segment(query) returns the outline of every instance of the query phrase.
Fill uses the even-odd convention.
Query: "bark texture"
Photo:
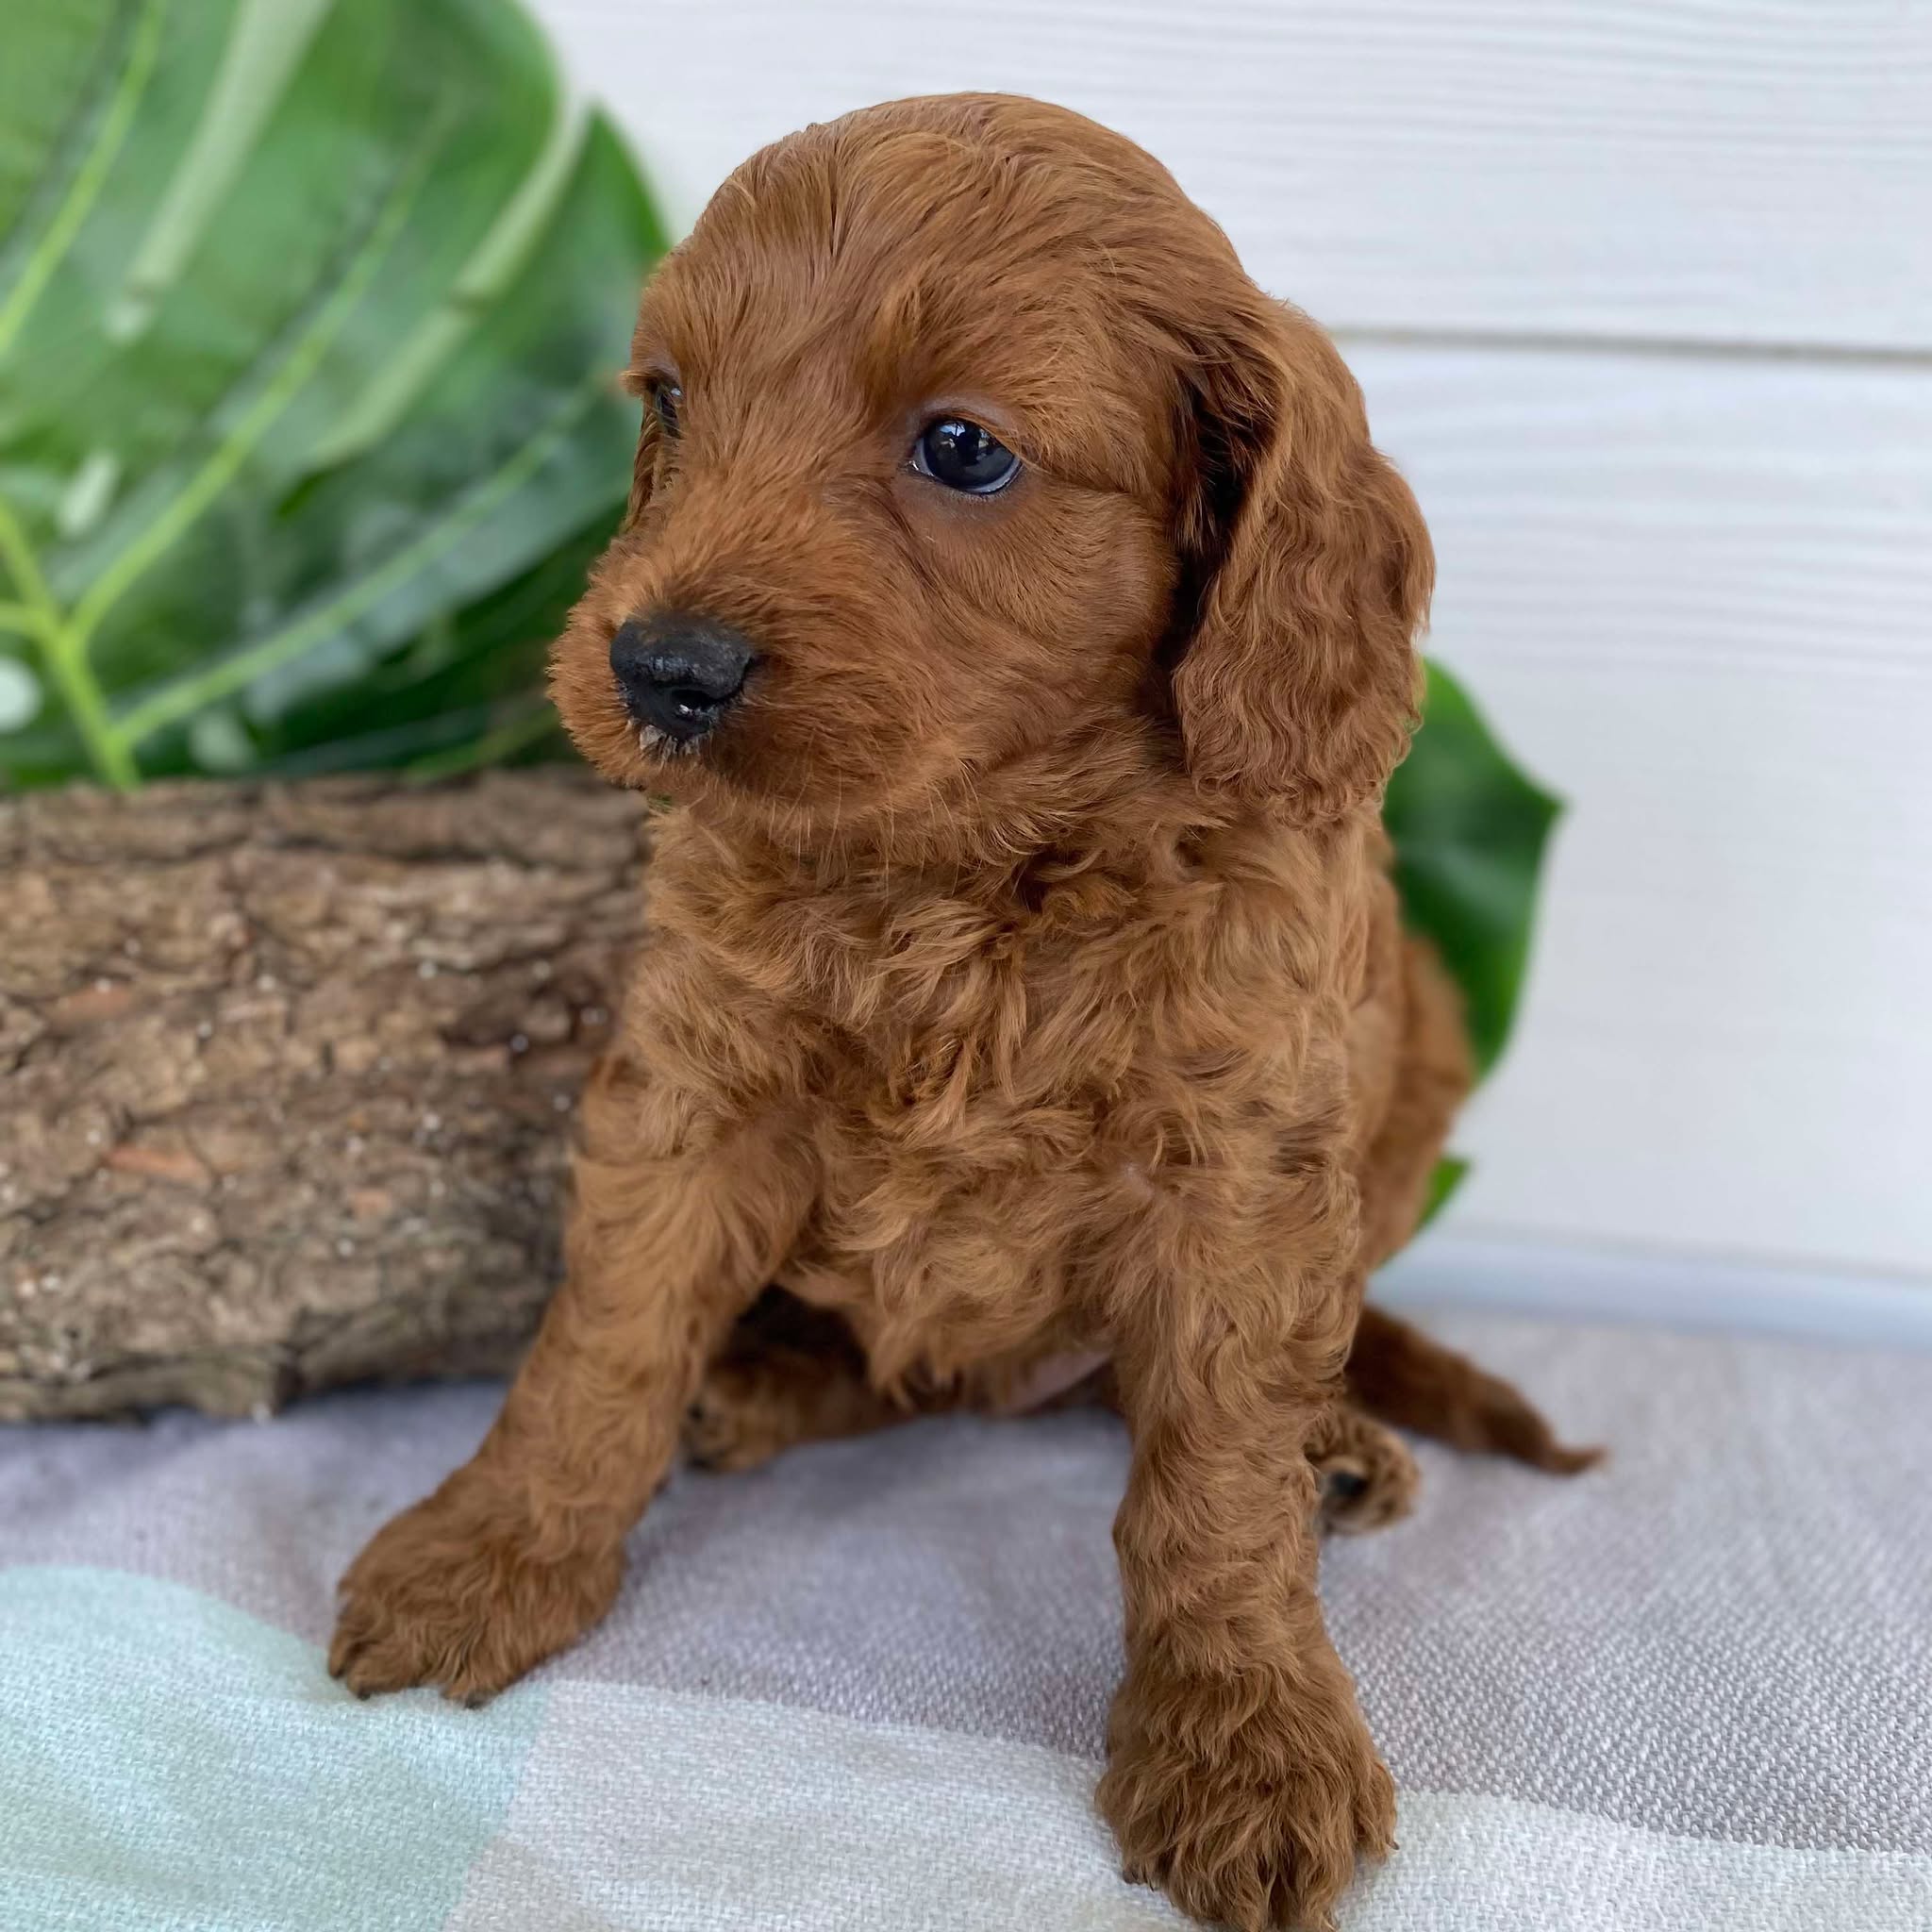
[[[125,798],[78,790],[0,802],[0,1420],[109,1415],[179,1402],[222,1414],[266,1413],[305,1391],[358,1379],[474,1373],[507,1366],[525,1340],[556,1274],[569,1122],[582,1078],[602,1044],[641,909],[641,805],[573,772],[539,770],[425,788],[369,778],[275,786],[165,786]]]

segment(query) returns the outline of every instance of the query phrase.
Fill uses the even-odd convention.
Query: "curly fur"
[[[1358,389],[1320,330],[1253,286],[1222,235],[1139,148],[1071,113],[1011,97],[960,96],[890,104],[781,141],[739,169],[644,293],[631,377],[683,386],[675,440],[646,416],[628,517],[555,652],[554,691],[576,743],[614,781],[664,796],[651,871],[650,925],[618,1045],[587,1092],[565,1282],[491,1434],[473,1462],[376,1537],[349,1573],[332,1664],[361,1693],[425,1681],[482,1698],[576,1635],[610,1603],[627,1532],[689,1434],[701,1455],[741,1465],[804,1438],[875,1425],[919,1406],[1008,1403],[1052,1362],[1095,1351],[1133,1437],[1132,1471],[1117,1526],[1128,1654],[1100,1797],[1130,1871],[1194,1912],[1244,1927],[1322,1924],[1361,1854],[1389,1848],[1394,1801],[1316,1599],[1316,1519],[1366,1527],[1407,1507],[1414,1465],[1361,1405],[1549,1460],[1515,1393],[1381,1317],[1351,1368],[1365,1273],[1408,1233],[1468,1069],[1448,984],[1398,927],[1378,802],[1412,725],[1432,554],[1411,494],[1370,442]],[[732,715],[690,754],[642,742],[610,678],[608,642],[629,616],[700,611],[755,639],[760,660]],[[945,409],[980,419],[1026,461],[1012,488],[982,501],[948,493],[905,460],[921,424]]]

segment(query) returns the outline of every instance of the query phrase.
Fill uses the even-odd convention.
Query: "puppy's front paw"
[[[1135,1666],[1117,1696],[1110,1724],[1110,1758],[1097,1799],[1119,1840],[1127,1879],[1159,1886],[1191,1916],[1252,1932],[1330,1927],[1332,1906],[1352,1879],[1358,1855],[1381,1856],[1393,1844],[1394,1793],[1339,1665],[1294,1690],[1275,1673],[1171,1674],[1144,1663]]]
[[[430,1498],[397,1516],[374,1538],[341,1579],[342,1603],[328,1658],[330,1671],[360,1697],[420,1684],[438,1684],[451,1699],[480,1706],[548,1656],[567,1646],[607,1612],[621,1581],[622,1548],[562,1554],[541,1548],[531,1524],[483,1486],[458,1475]]]

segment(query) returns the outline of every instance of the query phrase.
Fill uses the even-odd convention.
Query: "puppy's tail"
[[[1361,1407],[1383,1421],[1464,1450],[1501,1454],[1547,1472],[1573,1475],[1601,1461],[1603,1449],[1568,1447],[1559,1442],[1545,1419],[1514,1388],[1407,1324],[1373,1307],[1363,1307],[1346,1370],[1347,1386]]]

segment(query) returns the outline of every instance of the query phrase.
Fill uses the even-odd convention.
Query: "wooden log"
[[[603,1042],[640,912],[641,805],[576,772],[541,769],[421,788],[380,777],[272,785],[165,785],[125,797],[80,790],[0,799],[0,1418],[108,1416],[180,1402],[218,1414],[267,1413],[306,1391],[356,1380],[497,1371],[515,1358],[556,1276],[568,1130],[578,1088]]]

